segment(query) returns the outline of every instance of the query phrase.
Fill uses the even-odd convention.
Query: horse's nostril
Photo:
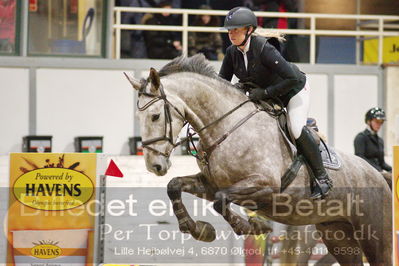
[[[158,171],[161,171],[162,168],[161,165],[157,164],[154,164],[153,167],[155,169]]]

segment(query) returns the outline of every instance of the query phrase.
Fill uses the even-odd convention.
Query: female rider
[[[232,44],[227,50],[219,74],[224,79],[231,81],[233,74],[237,76],[241,83],[250,83],[256,86],[249,89],[249,98],[254,101],[266,100],[270,98],[279,98],[287,110],[289,123],[291,132],[295,139],[298,150],[305,158],[309,165],[315,177],[316,184],[310,198],[317,199],[324,198],[329,192],[332,187],[332,183],[323,165],[321,155],[318,146],[306,126],[309,104],[309,88],[306,82],[306,77],[304,73],[299,70],[297,66],[286,61],[281,55],[274,45],[278,46],[278,41],[260,36],[252,35],[257,27],[257,19],[254,13],[250,9],[243,7],[236,7],[229,11],[224,22],[224,27],[228,30],[229,38]]]

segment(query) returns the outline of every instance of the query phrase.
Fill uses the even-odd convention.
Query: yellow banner
[[[398,63],[399,61],[399,37],[385,37],[383,41],[383,63]],[[370,40],[365,40],[364,43],[364,60],[363,58],[364,63],[378,63],[378,39],[374,39]]]
[[[96,154],[84,154],[80,153],[72,154],[40,153],[12,153],[10,157],[10,183],[8,217],[8,241],[7,262],[14,265],[23,264],[31,265],[36,264],[61,264],[86,265],[93,263],[93,257],[95,204],[92,204],[95,199],[96,175]]]

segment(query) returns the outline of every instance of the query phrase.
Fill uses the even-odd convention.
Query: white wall
[[[75,136],[104,135],[104,153],[125,155],[129,153],[128,138],[134,135],[135,118],[134,113],[134,92],[122,74],[123,70],[110,70],[104,65],[99,69],[91,69],[90,64],[85,63],[80,70],[75,67],[64,68],[46,67],[36,67],[37,115],[36,121],[29,121],[29,75],[28,68],[0,68],[0,121],[2,128],[0,142],[0,154],[21,151],[22,137],[29,134],[29,123],[37,130],[37,135],[53,135],[53,152],[74,152],[73,141]],[[348,152],[353,154],[353,140],[355,135],[365,128],[363,120],[364,114],[368,109],[381,103],[382,99],[377,98],[383,94],[378,90],[379,80],[378,71],[366,67],[364,73],[356,67],[341,68],[336,66],[320,66],[301,65],[307,74],[311,92],[311,104],[309,112],[309,116],[316,118],[320,129],[338,149]],[[149,66],[155,66],[158,70],[163,63],[155,60],[143,61],[133,64],[123,64],[115,69],[128,69],[132,67],[136,72],[136,76],[143,76],[147,78]],[[212,63],[217,70],[221,67],[217,63]],[[395,87],[395,80],[392,79],[390,87]],[[389,119],[392,123],[396,119],[389,115]],[[335,121],[328,121],[332,116]],[[123,63],[122,59],[116,63]],[[334,99],[328,98],[333,95]],[[333,88],[328,87],[333,84]],[[59,62],[54,65],[63,63]]]
[[[65,69],[44,69],[37,70],[37,135],[53,135],[53,152],[74,152],[73,139],[77,136],[104,136],[104,152],[114,154],[128,154],[128,137],[133,136],[134,123],[133,110],[133,90],[124,77],[122,70],[87,70]]]
[[[10,152],[21,151],[22,147],[22,137],[28,135],[29,129],[29,70],[21,68],[0,68],[0,154],[6,154]]]
[[[356,134],[365,129],[364,115],[369,109],[378,105],[378,75],[334,75],[334,145],[337,149],[354,154],[354,149],[353,142]]]

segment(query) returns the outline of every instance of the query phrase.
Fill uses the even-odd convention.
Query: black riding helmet
[[[365,115],[365,121],[366,123],[372,119],[375,118],[375,119],[384,120],[385,122],[386,118],[385,111],[381,108],[377,107],[374,107],[367,111],[367,113]]]
[[[226,30],[231,30],[236,28],[247,27],[247,30],[246,35],[244,41],[239,45],[237,46],[241,46],[245,44],[250,36],[255,30],[257,27],[257,19],[254,13],[249,9],[245,7],[235,7],[229,11],[225,19],[223,28],[228,29]],[[254,31],[250,32],[249,31],[249,27],[252,26]]]
[[[249,9],[245,7],[235,7],[229,11],[226,17],[225,16],[224,24],[223,28],[230,30],[236,28],[252,26],[253,26],[255,30],[257,26],[257,19],[254,13]]]

